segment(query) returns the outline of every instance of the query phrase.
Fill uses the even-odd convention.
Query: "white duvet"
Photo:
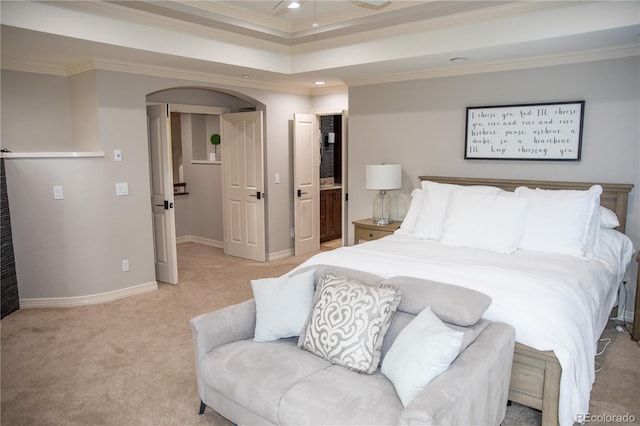
[[[483,318],[508,323],[516,329],[516,341],[539,350],[554,352],[562,367],[560,390],[559,415],[560,424],[572,425],[578,414],[588,413],[590,391],[595,378],[594,361],[599,338],[608,320],[609,313],[616,303],[618,288],[632,257],[633,249],[630,241],[620,233],[619,244],[604,249],[601,260],[588,260],[572,256],[535,252],[518,251],[510,255],[481,250],[447,246],[435,241],[416,239],[399,233],[382,239],[318,254],[301,265],[327,264],[361,270],[384,277],[399,276],[411,276],[454,284],[483,292],[493,299]],[[605,256],[611,252],[616,256]]]

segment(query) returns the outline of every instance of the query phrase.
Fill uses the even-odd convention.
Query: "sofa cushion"
[[[224,345],[207,354],[200,365],[201,376],[206,385],[214,389],[229,399],[273,423],[278,423],[277,413],[280,399],[291,387],[311,374],[331,366],[329,362],[310,353],[300,350],[297,346],[297,339],[282,339],[274,342],[257,343],[252,340],[242,340]]]
[[[400,399],[405,407],[434,379],[446,370],[459,353],[463,339],[463,333],[449,328],[432,313],[431,309],[427,307],[418,315],[402,330],[389,350],[382,364],[381,371],[394,385]]]
[[[331,273],[337,276],[343,276],[360,282],[367,285],[377,286],[384,281],[384,278],[370,273],[358,270],[336,266],[330,265],[319,264],[317,265],[313,265],[294,270],[290,275],[296,275],[307,271],[314,268],[316,272],[315,287],[317,292],[322,285],[323,278],[326,273]]]
[[[314,290],[315,270],[312,269],[290,277],[268,278],[250,280],[256,305],[256,323],[254,339],[259,342],[273,341],[282,338],[299,336],[307,320],[313,304]]]
[[[395,286],[401,291],[403,296],[397,311],[405,312],[416,315],[430,306],[434,314],[443,321],[462,326],[469,326],[474,324],[479,320],[491,303],[491,297],[474,290],[452,285],[419,278],[396,276],[383,281],[383,283]]]
[[[306,424],[325,425],[390,425],[397,424],[403,408],[390,381],[378,371],[370,375],[360,374],[340,366],[332,366],[326,369],[317,372],[293,386],[283,397],[280,403],[279,418],[280,424],[291,424],[302,425]]]
[[[378,367],[381,355],[380,350],[387,329],[400,300],[400,294],[397,289],[390,286],[373,287],[329,272],[323,275],[322,285],[316,295],[311,316],[299,340],[300,347],[339,365],[370,374]]]
[[[381,351],[383,360],[399,334],[415,317],[415,315],[399,311],[396,311],[388,330],[385,335]],[[487,327],[491,323],[488,320],[481,318],[474,325],[464,327],[449,323],[444,322],[447,326],[455,331],[459,331],[463,333],[463,339],[460,352],[464,351],[468,346],[474,342]]]

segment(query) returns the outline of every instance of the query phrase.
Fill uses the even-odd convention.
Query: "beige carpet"
[[[197,414],[199,402],[195,383],[191,334],[187,321],[193,316],[251,298],[250,278],[278,276],[288,271],[306,258],[289,258],[262,264],[224,256],[220,250],[195,244],[181,244],[179,248],[180,284],[176,286],[161,284],[158,291],[103,304],[76,308],[20,310],[1,320],[1,425],[228,425],[209,408],[202,417]],[[638,390],[640,348],[625,335],[619,335],[609,347],[605,364],[597,379],[593,394],[593,413],[618,413],[634,412],[639,420],[637,400],[631,396]],[[535,424],[536,411],[522,410],[534,420],[518,415],[508,424]]]

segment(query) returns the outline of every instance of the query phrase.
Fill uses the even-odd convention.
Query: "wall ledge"
[[[158,289],[158,285],[156,281],[145,283],[126,288],[93,295],[66,297],[38,298],[20,299],[19,305],[20,309],[41,308],[60,308],[75,307],[103,303],[123,298],[156,290]]]
[[[105,157],[105,153],[102,151],[92,151],[88,152],[4,152],[0,153],[0,158],[10,159],[19,158],[100,158]]]

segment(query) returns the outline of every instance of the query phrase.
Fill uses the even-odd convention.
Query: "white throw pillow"
[[[251,281],[256,307],[256,323],[254,340],[258,342],[264,342],[277,340],[281,338],[299,336],[304,327],[313,306],[315,269],[288,277],[257,279]]]
[[[487,194],[496,194],[502,190],[496,187],[480,186],[465,186],[450,184],[445,184],[429,181],[422,181],[421,185],[427,192],[414,228],[413,236],[417,238],[439,240],[442,233],[442,227],[446,214],[448,204],[451,193],[455,191],[463,191]]]
[[[384,358],[382,363],[381,372],[392,382],[403,405],[405,407],[432,381],[449,368],[450,364],[458,355],[462,344],[464,332],[455,331],[448,327],[433,314],[430,307],[427,307],[410,322],[399,334]]]
[[[526,214],[527,199],[497,195],[482,194],[460,191],[454,191],[451,195],[448,206],[441,239],[442,244],[488,250],[509,254],[514,252],[517,248],[523,233]]]
[[[527,214],[524,233],[519,245],[519,249],[565,254],[582,257],[591,257],[593,250],[597,243],[600,217],[600,196],[603,187],[595,185],[586,191],[572,190],[545,190],[520,187],[515,190],[518,197],[527,199]]]
[[[407,235],[412,235],[426,194],[425,190],[419,189],[415,189],[411,193],[412,197],[410,205],[406,215],[400,227],[400,233]]]

